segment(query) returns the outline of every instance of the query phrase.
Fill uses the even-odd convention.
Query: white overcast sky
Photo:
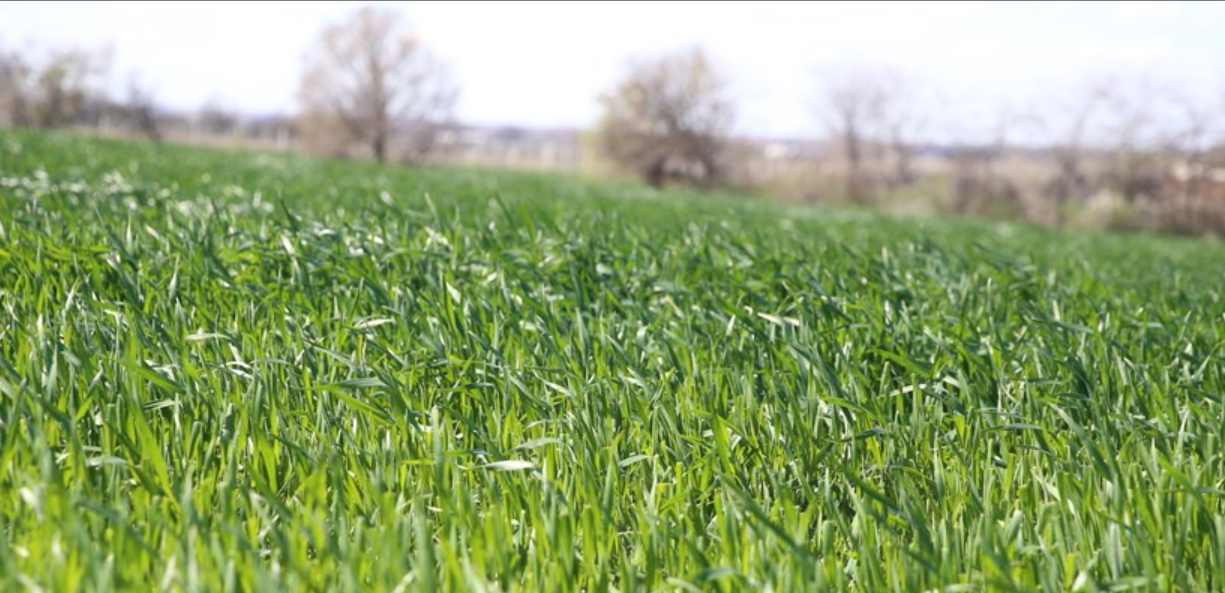
[[[445,2],[387,2],[401,10],[406,24],[451,66],[462,93],[456,115],[463,121],[480,124],[583,127],[598,117],[597,96],[623,73],[628,58],[700,45],[724,65],[740,109],[737,126],[742,134],[804,138],[821,128],[812,108],[819,72],[849,61],[899,70],[938,104],[937,111],[956,111],[962,119],[990,120],[991,114],[1066,93],[1092,75],[1142,73],[1173,82],[1202,97],[1225,90],[1225,3],[1165,2],[1102,3],[1094,2],[1020,3],[975,2],[895,3],[775,3],[760,1],[739,3]],[[123,80],[136,71],[164,105],[190,110],[212,99],[229,108],[252,113],[291,112],[304,52],[321,29],[358,7],[345,2],[171,2],[1,2],[0,47],[114,47],[114,79]]]

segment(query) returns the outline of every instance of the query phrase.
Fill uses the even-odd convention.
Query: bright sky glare
[[[1225,3],[1161,2],[1102,3],[1080,2],[775,3],[760,1],[739,3],[463,2],[391,2],[439,57],[450,63],[462,93],[456,116],[467,123],[545,127],[587,127],[598,115],[597,96],[623,74],[628,58],[700,45],[724,65],[739,105],[738,132],[755,136],[806,137],[822,128],[812,109],[819,72],[845,62],[884,66],[902,72],[945,111],[956,111],[960,119],[988,121],[998,111],[1052,98],[1052,89],[1072,89],[1090,75],[1143,72],[1177,84],[1202,98],[1225,90]],[[346,2],[165,2],[0,2],[0,47],[96,47],[113,45],[115,79],[122,81],[137,72],[164,105],[193,110],[209,100],[248,113],[292,113],[303,54],[321,29],[357,8]]]

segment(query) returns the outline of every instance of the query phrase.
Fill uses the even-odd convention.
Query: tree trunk
[[[895,156],[895,184],[902,186],[909,186],[913,184],[916,178],[912,165],[912,157],[910,147],[907,146],[900,134],[895,131],[893,135],[892,143]]]
[[[663,187],[665,179],[665,164],[663,159],[656,159],[647,168],[645,174],[645,179],[650,186],[657,189]]]
[[[386,163],[386,136],[380,132],[373,138],[371,146],[376,160],[379,163]]]
[[[845,128],[844,139],[848,170],[847,169],[846,187],[847,199],[855,202],[859,202],[864,199],[866,191],[861,169],[862,153],[858,131],[854,124],[848,120]]]

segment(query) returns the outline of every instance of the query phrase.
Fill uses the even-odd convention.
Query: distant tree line
[[[135,77],[130,78],[125,96],[113,97],[108,88],[111,66],[110,50],[57,49],[41,53],[0,48],[0,125],[50,129],[77,126],[98,127],[104,122],[132,129],[154,140],[161,140],[161,134],[156,117],[154,99],[150,90]]]
[[[221,138],[238,134],[274,138],[275,130],[268,129],[268,122],[242,121],[237,114],[212,101],[194,112],[183,114],[172,113],[160,106],[151,87],[135,74],[129,75],[123,85],[114,85],[111,49],[52,48],[44,50],[0,47],[0,126],[45,129],[71,128],[142,137],[158,142],[164,140],[169,132],[176,133],[176,139],[190,141]],[[292,121],[270,123],[283,128],[283,135],[292,135]]]
[[[785,146],[772,153],[734,134],[736,111],[726,71],[699,47],[667,54],[638,57],[599,99],[602,112],[588,145],[621,172],[656,187],[730,188],[808,200],[841,200],[883,207],[923,201],[930,209],[960,214],[1024,219],[1058,226],[1087,223],[1116,228],[1151,228],[1190,233],[1225,232],[1225,95],[1213,105],[1176,91],[1177,85],[1141,77],[1100,78],[1048,105],[978,116],[961,115],[928,86],[883,66],[838,64],[814,73],[810,102],[814,121],[825,131],[813,140],[823,150],[787,156]],[[436,160],[440,146],[457,137],[453,109],[459,94],[446,64],[435,57],[392,8],[366,6],[324,29],[307,55],[298,91],[299,110],[292,120],[248,128],[249,133],[294,136],[294,145],[321,156],[419,164]],[[150,89],[132,77],[122,98],[108,95],[109,51],[56,50],[38,54],[0,49],[0,125],[46,128],[111,125],[160,141],[165,135],[167,116],[159,111]],[[191,134],[223,135],[240,127],[236,115],[212,104],[196,112],[185,126]],[[955,130],[977,127],[975,135]]]
[[[821,70],[814,78],[813,113],[825,130],[824,145],[830,150],[800,167],[800,188],[788,188],[794,198],[839,200],[878,205],[926,198],[936,210],[960,214],[1014,218],[1060,226],[1075,223],[1127,229],[1146,228],[1188,233],[1225,232],[1225,95],[1215,103],[1204,103],[1176,90],[1178,86],[1142,77],[1102,77],[1050,105],[991,116],[975,140],[959,140],[951,128],[964,126],[953,109],[931,97],[931,90],[886,67],[843,64]],[[772,186],[755,181],[745,172],[758,156],[747,156],[731,133],[735,105],[727,98],[728,79],[703,51],[692,49],[631,62],[624,77],[602,99],[604,114],[598,126],[599,148],[624,171],[654,186],[677,184],[696,188],[727,187],[769,191]]]

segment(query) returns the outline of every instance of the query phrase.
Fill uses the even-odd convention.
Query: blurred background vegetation
[[[1066,88],[1048,88],[1049,99],[1033,107],[959,117],[931,83],[884,64],[844,59],[817,67],[805,101],[821,133],[800,138],[765,138],[736,133],[737,103],[728,69],[699,46],[630,57],[619,79],[598,98],[602,116],[585,130],[469,125],[456,118],[454,107],[462,89],[446,61],[436,56],[396,7],[369,4],[324,28],[304,57],[295,113],[255,116],[212,102],[188,111],[163,106],[150,85],[134,72],[119,82],[112,66],[114,48],[22,48],[0,39],[0,127],[69,128],[92,134],[148,137],[151,141],[303,152],[342,159],[372,159],[416,166],[436,164],[574,172],[597,177],[636,178],[647,184],[748,193],[797,202],[841,202],[912,213],[939,213],[1026,221],[1047,225],[1216,236],[1225,231],[1225,93],[1207,101],[1161,75],[1139,69],[1088,78]],[[990,131],[966,136],[946,127],[962,118]]]

